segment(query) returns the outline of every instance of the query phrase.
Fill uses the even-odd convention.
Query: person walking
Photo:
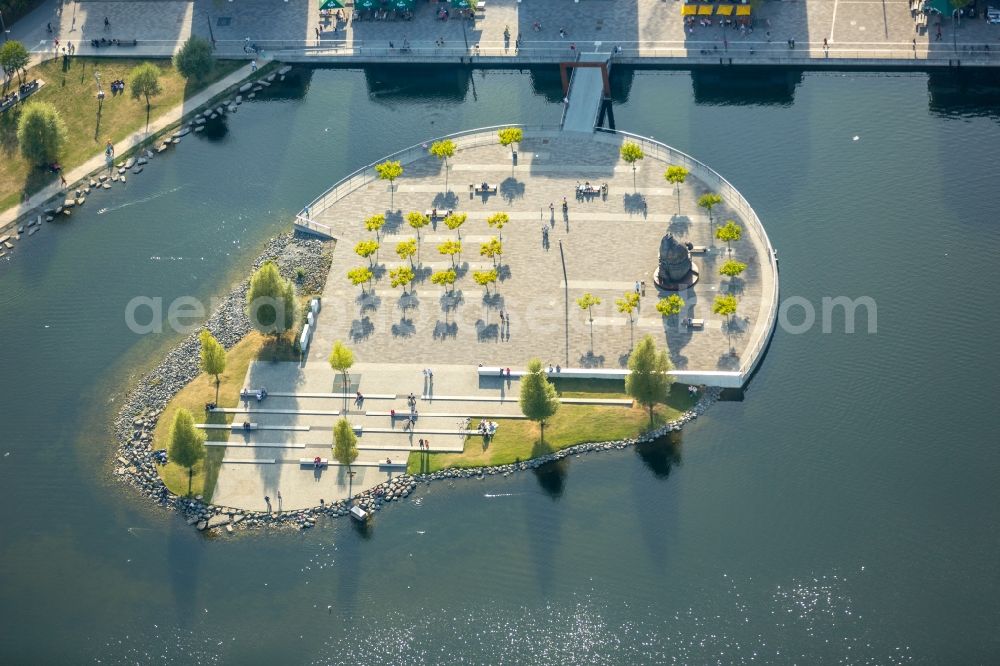
[[[104,18],[104,30],[106,31],[110,31],[110,21],[109,19],[106,15]]]

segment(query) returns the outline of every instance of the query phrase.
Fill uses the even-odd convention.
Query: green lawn
[[[128,92],[111,97],[110,82],[120,78],[128,83],[131,69],[145,60],[73,57],[65,70],[61,59],[49,61],[29,70],[27,79],[40,78],[46,84],[28,100],[49,102],[55,106],[66,124],[68,139],[60,161],[65,173],[101,152],[107,139],[117,142],[143,127],[147,121],[145,99],[133,100]],[[23,191],[33,193],[52,182],[58,182],[58,175],[29,164],[21,157],[16,136],[16,129],[21,105],[0,116],[0,211],[19,202]],[[161,94],[153,98],[149,117],[151,121],[187,98],[239,68],[243,63],[236,61],[217,61],[211,74],[199,83],[185,81],[165,58],[149,60],[160,68]],[[99,117],[97,111],[95,71],[100,71],[102,84],[107,94]]]
[[[250,363],[255,360],[298,361],[292,345],[297,336],[295,332],[287,333],[277,345],[270,336],[266,337],[256,332],[252,332],[227,352],[226,372],[221,377],[218,407],[236,407],[239,403],[239,394]],[[196,422],[215,423],[232,423],[232,415],[207,414],[204,405],[215,400],[215,378],[201,373],[173,397],[159,418],[153,436],[152,449],[168,449],[169,430],[176,410],[183,407],[192,412]],[[203,495],[206,502],[210,502],[226,447],[206,447],[206,456],[194,469],[191,486],[191,495]],[[170,491],[179,495],[188,494],[188,470],[170,461],[167,465],[158,467],[161,478]],[[206,434],[209,441],[227,441],[231,432],[227,430],[207,430]]]
[[[544,443],[540,440],[539,425],[530,421],[518,419],[495,419],[498,424],[497,436],[485,447],[481,436],[468,437],[463,453],[410,454],[407,471],[411,474],[432,472],[453,467],[462,468],[508,464],[533,458],[577,444],[631,438],[651,428],[648,409],[639,406],[563,405],[546,426]],[[553,381],[564,397],[598,397],[607,398],[624,397],[624,381],[604,380],[561,379]],[[668,399],[654,408],[653,427],[666,423],[692,407],[696,401],[684,384],[674,384]]]

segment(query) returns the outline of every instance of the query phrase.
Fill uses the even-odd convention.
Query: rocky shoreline
[[[579,444],[538,458],[512,464],[471,468],[453,468],[420,475],[403,474],[356,495],[352,498],[305,509],[276,513],[251,511],[205,503],[200,496],[192,499],[178,496],[169,491],[160,478],[152,448],[153,431],[163,409],[175,394],[200,373],[198,334],[192,334],[167,354],[158,366],[140,379],[126,395],[114,424],[117,446],[113,472],[121,480],[158,504],[179,511],[188,524],[204,531],[273,527],[308,529],[322,516],[346,516],[354,504],[370,512],[410,495],[421,482],[460,478],[481,478],[532,469],[573,455],[624,448],[656,439],[683,426],[703,413],[720,397],[721,389],[707,388],[696,405],[676,419],[637,438]],[[284,276],[292,280],[301,269],[300,287],[307,292],[321,293],[331,266],[330,241],[302,237],[290,232],[270,240],[253,265],[254,271],[267,260],[275,261]],[[252,330],[244,309],[248,281],[244,280],[231,291],[204,324],[227,350]]]

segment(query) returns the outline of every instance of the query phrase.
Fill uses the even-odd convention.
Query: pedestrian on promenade
[[[106,15],[104,18],[104,30],[109,32],[110,28],[110,23],[109,19]]]
[[[251,70],[252,72],[256,72],[258,67],[255,59],[251,63]]]
[[[316,37],[317,39],[317,43],[320,43],[321,39],[321,32],[319,27],[316,27],[315,30]]]
[[[250,39],[248,35],[245,39],[243,47],[244,52],[247,53],[249,52]]]

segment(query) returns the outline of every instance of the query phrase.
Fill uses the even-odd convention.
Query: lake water
[[[176,339],[166,335],[137,337],[124,326],[124,306],[133,296],[206,298],[226,292],[267,238],[287,228],[295,211],[346,173],[399,148],[455,130],[507,122],[556,123],[561,112],[557,71],[368,70],[306,71],[273,99],[243,105],[214,138],[192,136],[123,187],[97,196],[58,228],[48,225],[0,269],[0,661],[7,663],[569,663],[705,662],[984,663],[1000,659],[999,462],[994,408],[1000,364],[990,343],[999,324],[993,266],[1000,251],[997,210],[998,91],[987,82],[936,74],[760,71],[727,78],[710,71],[616,71],[616,127],[661,139],[703,160],[733,182],[755,206],[781,256],[782,299],[797,298],[788,319],[799,324],[805,302],[816,308],[817,324],[803,334],[780,329],[743,402],[719,403],[672,443],[573,459],[534,473],[421,487],[407,502],[379,513],[372,533],[363,535],[346,520],[321,522],[312,532],[209,539],[118,486],[107,466],[112,441],[106,424],[132,368],[151,365]],[[839,311],[822,332],[821,300],[839,296],[872,298],[877,305],[877,334],[862,315],[849,335]]]

